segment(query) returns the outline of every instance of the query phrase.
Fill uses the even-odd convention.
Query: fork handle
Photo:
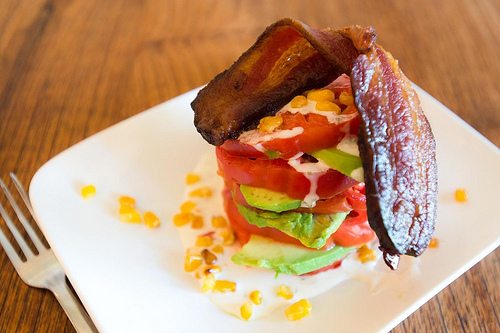
[[[75,297],[65,281],[63,280],[64,283],[59,283],[55,284],[50,288],[66,314],[77,332],[80,333],[94,333],[98,330],[91,324],[91,320],[85,314],[86,312]]]

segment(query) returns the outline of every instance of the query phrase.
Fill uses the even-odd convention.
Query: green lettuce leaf
[[[251,224],[261,227],[271,227],[277,229],[290,236],[299,240],[305,246],[311,248],[318,249],[324,246],[329,237],[338,229],[348,213],[344,212],[327,215],[321,215],[309,213],[289,212],[276,213],[274,212],[264,211],[248,208],[242,205],[238,205],[238,210],[243,217]]]

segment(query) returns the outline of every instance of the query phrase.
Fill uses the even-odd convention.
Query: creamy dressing
[[[241,142],[255,147],[257,145],[269,141],[276,139],[286,139],[294,137],[299,135],[303,133],[304,129],[301,127],[296,127],[286,130],[280,130],[270,133],[266,134],[262,134],[262,132],[257,129],[250,130],[242,133],[238,139]]]
[[[392,272],[382,263],[380,251],[376,250],[377,260],[363,264],[357,259],[357,255],[353,253],[344,260],[340,268],[331,270],[310,276],[296,276],[281,274],[277,278],[275,272],[267,270],[236,265],[230,259],[233,254],[239,250],[239,243],[226,247],[223,255],[217,254],[218,258],[217,264],[222,268],[222,272],[215,277],[219,279],[229,280],[237,283],[237,290],[233,292],[208,294],[212,302],[224,311],[239,318],[240,305],[248,301],[248,294],[254,290],[260,290],[263,296],[263,304],[253,307],[253,319],[266,315],[276,309],[281,309],[302,298],[310,299],[329,290],[345,280],[354,279],[367,283],[372,293],[376,293],[388,287],[393,288],[392,283],[403,274],[414,274],[417,260],[407,263],[410,258],[402,258],[402,265],[397,273]],[[198,208],[196,213],[202,215],[205,221],[203,229],[194,230],[188,226],[178,228],[183,245],[186,251],[193,248],[197,236],[215,230],[210,224],[211,216],[225,216],[221,192],[223,188],[223,179],[216,174],[217,167],[215,154],[211,151],[203,157],[194,171],[201,176],[201,182],[188,186],[185,200],[195,201]],[[214,195],[210,198],[190,198],[187,194],[194,189],[203,186],[207,186],[213,189]],[[282,284],[288,285],[294,292],[294,298],[288,301],[276,295],[277,288]],[[377,248],[376,244],[372,244],[370,248]],[[393,275],[387,279],[386,275]]]
[[[359,153],[358,140],[357,136],[349,134],[344,136],[344,138],[340,141],[336,147],[336,149],[340,150],[346,153],[360,157]]]
[[[316,193],[317,189],[318,179],[330,169],[327,165],[320,161],[312,163],[311,162],[301,163],[300,159],[301,153],[298,157],[288,160],[288,164],[294,168],[298,172],[302,173],[310,182],[310,188],[309,192],[303,200],[300,207],[311,208],[316,205],[316,201],[319,200],[319,195]]]
[[[329,111],[320,111],[316,109],[316,101],[311,100],[307,99],[307,105],[302,107],[296,108],[291,107],[291,103],[287,104],[277,112],[277,115],[287,112],[293,113],[294,114],[299,113],[304,115],[312,113],[320,115],[326,117],[329,123],[339,124],[350,120],[356,117],[356,113],[350,114],[337,114],[333,112]]]

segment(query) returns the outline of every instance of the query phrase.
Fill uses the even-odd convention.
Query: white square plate
[[[427,251],[419,261],[419,269],[398,279],[398,272],[387,272],[399,282],[393,289],[389,288],[374,294],[362,283],[350,279],[313,300],[313,313],[300,322],[288,322],[280,311],[255,321],[244,322],[221,311],[197,290],[196,282],[183,271],[183,250],[178,233],[170,221],[183,197],[185,174],[193,169],[202,153],[212,148],[199,136],[192,124],[193,114],[189,105],[198,90],[186,93],[107,129],[75,145],[47,162],[35,175],[30,185],[30,196],[38,222],[76,290],[100,331],[110,332],[327,332],[334,328],[339,332],[368,332],[389,330],[500,244],[500,226],[497,219],[491,218],[491,208],[498,204],[500,157],[498,149],[426,92],[417,88],[424,109],[430,121],[437,141],[439,173],[439,208],[436,235],[440,241],[439,249]],[[157,213],[163,222],[161,228],[155,230],[118,222],[115,199],[122,194],[131,194],[145,207]],[[81,186],[88,183],[96,184],[97,196],[90,200],[83,200],[79,193]],[[467,188],[470,200],[462,205],[454,201],[454,190],[459,187]]]

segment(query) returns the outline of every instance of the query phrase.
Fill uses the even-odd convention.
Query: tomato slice
[[[265,159],[255,159],[233,155],[229,153],[219,146],[215,148],[219,169],[222,175],[226,180],[241,184],[264,188],[279,192],[284,193],[293,198],[302,199],[310,192],[311,183],[309,179],[289,165],[286,160],[278,159],[271,160]],[[318,178],[316,192],[320,199],[328,199],[342,192],[358,183],[353,179],[346,176],[337,171],[330,169]]]
[[[285,130],[292,129],[296,127],[303,127],[303,132],[296,136],[288,138],[270,140],[261,144],[267,150],[279,152],[280,157],[286,159],[291,157],[300,152],[305,153],[325,148],[332,147],[338,144],[345,134],[342,130],[345,123],[339,125],[329,123],[326,117],[315,114],[308,114],[304,115],[299,113],[292,114],[292,113],[282,113],[283,123],[279,130]]]

